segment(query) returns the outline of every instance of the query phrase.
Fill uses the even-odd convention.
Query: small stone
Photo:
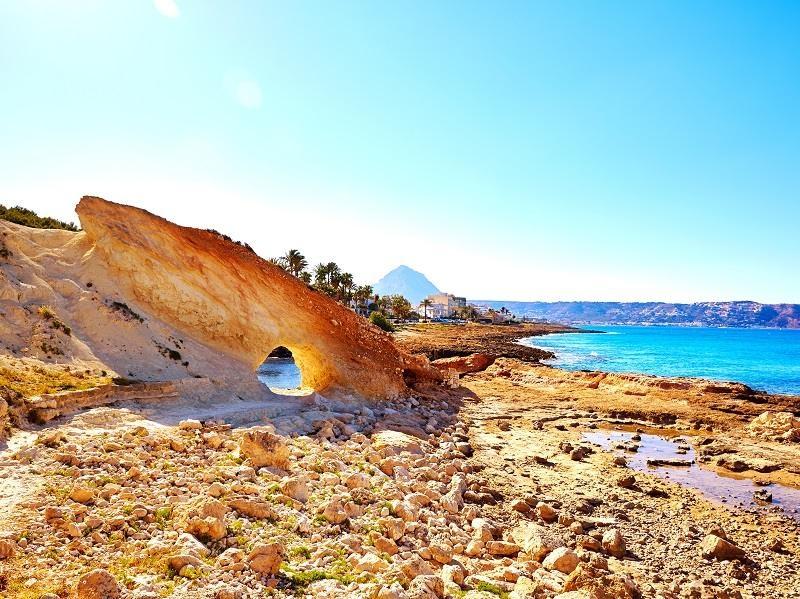
[[[80,485],[74,485],[70,493],[70,499],[78,503],[85,504],[90,503],[94,500],[95,496],[94,490],[88,487]]]
[[[490,555],[499,556],[508,556],[517,554],[520,550],[520,547],[514,543],[503,541],[491,541],[485,544],[485,548]]]
[[[193,419],[188,419],[180,422],[178,426],[179,430],[191,431],[198,430],[202,429],[202,424],[199,420]]]
[[[530,505],[525,501],[521,499],[515,499],[511,505],[512,509],[521,513],[526,513],[530,511]]]
[[[536,511],[538,515],[543,521],[548,522],[554,522],[557,518],[557,513],[555,509],[548,504],[543,502],[539,502],[536,506]]]

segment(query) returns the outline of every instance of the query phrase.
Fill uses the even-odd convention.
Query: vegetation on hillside
[[[20,394],[24,397],[28,397],[68,390],[80,390],[110,384],[112,379],[108,373],[91,370],[83,370],[65,365],[52,365],[30,359],[26,360],[5,356],[0,361],[0,398],[4,388]]]
[[[78,231],[79,229],[74,223],[61,221],[50,217],[44,217],[40,216],[33,211],[20,206],[8,207],[0,204],[0,219],[6,220],[15,223],[33,228],[48,229],[62,229],[72,231]]]
[[[391,328],[388,317],[403,319],[416,316],[409,301],[401,295],[387,295],[380,297],[374,294],[371,285],[357,285],[351,273],[344,271],[334,262],[320,263],[312,268],[304,255],[298,249],[292,249],[281,256],[272,258],[268,261],[303,281],[312,288],[333,298],[347,306],[366,316],[378,313],[385,323]],[[377,326],[385,327],[373,321]]]
[[[373,311],[369,316],[369,321],[385,331],[389,332],[393,332],[395,329],[393,325],[389,321],[383,313],[378,311]]]

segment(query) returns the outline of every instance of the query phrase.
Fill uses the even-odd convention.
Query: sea
[[[264,363],[257,369],[257,376],[262,383],[274,390],[289,390],[299,388],[301,383],[301,373],[293,358],[283,358],[271,357],[266,359]]]
[[[548,350],[556,354],[556,358],[546,362],[551,365],[573,370],[592,370],[648,374],[664,376],[685,376],[744,383],[755,389],[772,393],[800,395],[800,330],[786,329],[759,329],[651,326],[592,326],[591,330],[599,333],[564,333],[533,337],[521,340],[523,344]]]

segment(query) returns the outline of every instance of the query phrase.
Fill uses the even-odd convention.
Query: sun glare
[[[154,0],[153,2],[156,10],[164,16],[170,18],[176,18],[180,16],[180,10],[175,0]]]

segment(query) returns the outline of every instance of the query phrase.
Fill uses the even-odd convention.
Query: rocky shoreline
[[[517,343],[520,339],[554,333],[585,332],[579,329],[558,324],[530,323],[511,325],[478,325],[470,323],[463,325],[426,323],[414,325],[406,325],[394,335],[400,347],[413,354],[424,354],[431,360],[468,356],[475,353],[485,354],[495,358],[513,358],[526,362],[537,363],[541,361],[554,358],[555,354],[546,350],[525,346]]]
[[[328,400],[319,395],[299,406],[294,434],[282,435],[255,411],[257,423],[234,427],[220,420],[166,422],[158,410],[142,410],[135,405],[95,408],[75,416],[57,418],[38,432],[17,432],[0,457],[0,593],[23,599],[108,599],[304,597],[354,597],[374,599],[471,599],[754,598],[795,597],[800,584],[798,522],[777,508],[746,509],[709,500],[699,492],[648,471],[633,470],[629,458],[589,442],[584,434],[605,429],[630,430],[629,451],[646,431],[681,437],[707,465],[769,484],[800,482],[799,446],[785,433],[786,419],[763,419],[758,413],[798,411],[798,398],[752,395],[739,387],[684,380],[568,372],[512,358],[492,357],[477,369],[404,399],[380,402]],[[485,351],[499,347],[495,327],[487,327]],[[482,330],[476,329],[466,344],[451,347],[458,352],[476,347]],[[187,415],[197,411],[191,404],[179,404]]]

